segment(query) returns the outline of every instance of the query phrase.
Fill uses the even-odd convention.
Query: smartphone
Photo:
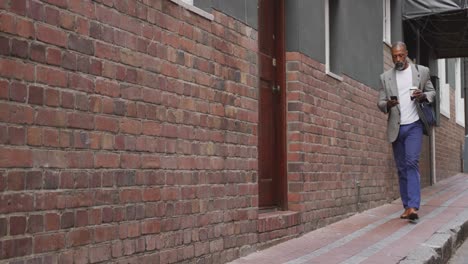
[[[390,99],[393,100],[397,100],[397,96],[390,96]]]

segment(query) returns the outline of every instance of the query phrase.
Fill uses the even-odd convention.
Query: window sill
[[[339,75],[329,71],[326,71],[326,75],[327,75],[341,82],[343,81],[343,77],[339,76]]]
[[[213,21],[215,16],[197,7],[186,3],[181,0],[169,0],[172,2],[198,15],[207,19],[208,20]]]

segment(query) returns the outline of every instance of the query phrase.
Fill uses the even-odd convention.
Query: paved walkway
[[[454,251],[468,235],[468,174],[459,174],[422,190],[422,204],[419,213],[420,219],[417,224],[412,224],[398,217],[402,212],[401,200],[397,200],[390,204],[384,205],[355,215],[349,218],[264,250],[249,255],[232,262],[245,264],[250,263],[261,264],[286,263],[290,264],[309,263],[344,263],[348,264],[355,263],[389,264],[398,263],[446,263]]]

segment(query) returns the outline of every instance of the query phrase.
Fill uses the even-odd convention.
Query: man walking
[[[400,217],[403,219],[409,219],[413,221],[419,218],[417,212],[420,207],[420,183],[419,160],[422,144],[422,139],[424,131],[429,132],[420,119],[422,112],[417,110],[416,103],[426,101],[432,102],[435,95],[435,91],[430,79],[429,68],[411,63],[407,58],[408,52],[405,43],[401,42],[394,43],[391,51],[394,68],[387,71],[380,76],[382,86],[379,92],[378,107],[381,111],[389,115],[387,125],[387,139],[392,145],[393,152],[399,178],[400,195],[405,210]]]

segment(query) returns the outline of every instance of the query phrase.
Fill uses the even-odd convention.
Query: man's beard
[[[400,71],[404,70],[405,66],[405,63],[403,62],[397,62],[396,64],[395,62],[395,66],[394,68],[399,71]]]

